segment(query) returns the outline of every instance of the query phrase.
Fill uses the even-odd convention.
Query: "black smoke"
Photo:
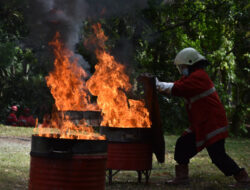
[[[74,52],[76,43],[79,42],[80,35],[80,29],[83,22],[86,18],[90,18],[97,19],[99,18],[120,15],[128,13],[132,13],[137,10],[145,8],[147,5],[147,0],[128,1],[122,0],[54,0],[28,0],[28,6],[26,10],[26,17],[28,21],[28,26],[30,30],[30,34],[24,41],[25,45],[34,49],[41,59],[43,59],[51,56],[51,51],[48,50],[52,49],[48,46],[48,42],[52,40],[54,35],[58,31],[61,35],[61,39],[66,46]],[[88,70],[89,68],[88,64],[78,55],[79,60],[80,64],[86,69]]]

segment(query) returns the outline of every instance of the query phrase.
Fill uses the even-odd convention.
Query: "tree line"
[[[155,75],[163,81],[176,81],[180,76],[173,63],[176,53],[186,47],[192,47],[196,49],[208,59],[211,64],[207,67],[207,71],[213,81],[226,110],[231,125],[230,129],[232,134],[241,135],[246,133],[246,124],[250,123],[250,94],[249,89],[250,79],[249,74],[250,70],[249,57],[249,13],[250,5],[247,0],[240,1],[234,0],[200,0],[190,1],[182,0],[168,1],[148,0],[148,6],[143,9],[139,9],[133,14],[129,13],[110,17],[96,18],[89,18],[83,21],[81,32],[82,38],[76,46],[76,52],[82,55],[91,66],[90,72],[94,72],[94,66],[97,62],[94,51],[84,46],[84,40],[93,33],[91,25],[97,22],[101,23],[108,40],[106,44],[107,48],[116,59],[127,66],[127,70],[133,84],[136,77],[145,72]],[[53,64],[50,59],[40,61],[32,48],[23,47],[21,40],[29,35],[29,29],[26,23],[26,19],[23,13],[23,8],[30,2],[17,0],[12,0],[0,3],[0,103],[1,107],[0,114],[0,121],[3,122],[11,105],[16,104],[30,107],[40,119],[46,110],[42,108],[41,103],[50,108],[53,103],[53,99],[48,89],[44,78],[52,68]],[[188,123],[185,111],[185,102],[179,98],[166,97],[159,95],[163,125],[166,132],[173,133],[179,132],[187,127]],[[137,92],[133,92],[127,96],[137,96],[141,93],[139,88]]]

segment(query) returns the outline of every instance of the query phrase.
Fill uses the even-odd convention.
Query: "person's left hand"
[[[156,89],[161,92],[165,92],[169,94],[171,93],[171,90],[174,85],[174,83],[170,82],[160,82],[157,77],[155,77],[156,85]]]

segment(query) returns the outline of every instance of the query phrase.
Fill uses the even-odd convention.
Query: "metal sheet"
[[[152,137],[153,151],[155,154],[158,161],[158,162],[163,163],[165,160],[165,145],[164,136],[163,132],[161,119],[158,99],[155,82],[155,77],[146,74],[141,76],[138,79],[138,81],[143,83],[145,95],[145,99],[146,105],[150,113],[150,117],[152,124],[151,129],[152,127]]]

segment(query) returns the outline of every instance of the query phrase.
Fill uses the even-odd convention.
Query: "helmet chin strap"
[[[177,68],[180,74],[182,74],[182,71],[179,65],[176,65]]]

